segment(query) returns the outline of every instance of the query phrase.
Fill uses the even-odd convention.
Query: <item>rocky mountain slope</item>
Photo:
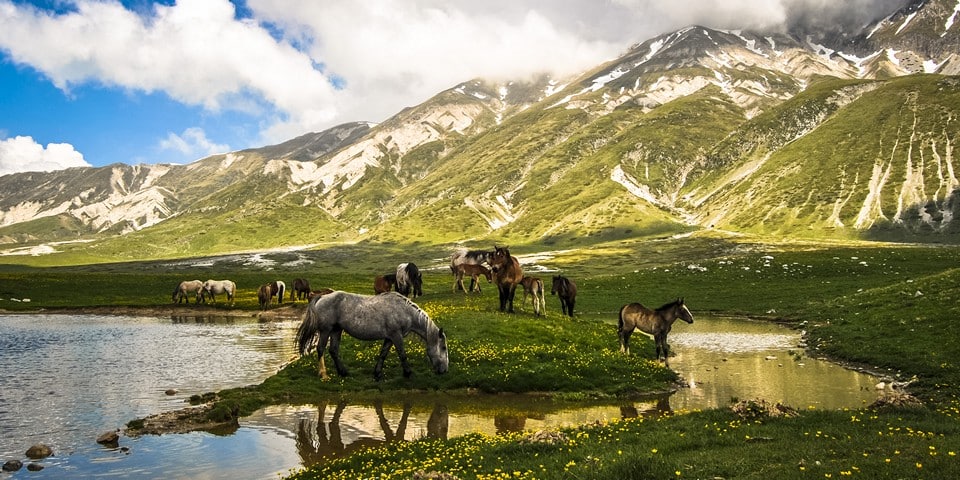
[[[550,243],[668,234],[707,228],[771,235],[957,242],[958,176],[954,149],[960,139],[960,53],[960,2],[953,0],[915,1],[857,32],[802,30],[783,35],[719,30],[693,26],[639,43],[617,59],[573,79],[539,78],[522,82],[467,81],[378,125],[352,123],[271,146],[209,157],[187,165],[124,165],[0,176],[0,250],[13,251],[42,244],[83,240],[83,250],[104,256],[177,256],[345,240],[404,242],[479,239]]]

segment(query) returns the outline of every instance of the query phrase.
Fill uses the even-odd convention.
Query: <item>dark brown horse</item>
[[[675,320],[679,318],[690,324],[693,324],[693,316],[684,304],[684,300],[681,298],[652,310],[638,303],[631,303],[623,306],[619,312],[618,331],[622,353],[629,355],[629,339],[635,328],[653,336],[656,344],[656,352],[658,361],[662,358],[664,363],[668,364],[669,347],[667,340],[667,336],[670,331]]]
[[[291,291],[290,297],[291,301],[296,300],[302,300],[308,298],[311,291],[311,288],[308,280],[303,278],[296,278],[293,282],[293,287]]]
[[[496,247],[489,260],[492,268],[494,283],[498,286],[499,295],[500,311],[514,312],[513,304],[516,288],[523,277],[523,272],[518,260],[511,255],[507,247]]]
[[[487,279],[488,283],[492,282],[492,274],[490,269],[478,264],[465,264],[460,264],[455,267],[455,281],[453,287],[454,292],[461,290],[466,292],[463,283],[464,276],[468,276],[471,278],[470,291],[482,292],[479,281],[479,276],[482,275]]]
[[[387,275],[376,276],[374,282],[374,288],[375,294],[379,294],[391,291],[396,285],[397,281],[396,274],[385,274]]]
[[[534,277],[524,276],[521,281],[524,293],[522,304],[524,306],[528,295],[532,295],[532,303],[536,315],[539,316],[542,310],[545,314],[544,283],[540,278]]]
[[[562,276],[553,276],[551,294],[559,297],[561,304],[562,313],[568,315],[572,318],[574,315],[574,309],[577,291],[577,287],[574,281]]]

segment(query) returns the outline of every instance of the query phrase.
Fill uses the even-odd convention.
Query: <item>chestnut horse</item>
[[[516,288],[523,277],[523,272],[518,259],[510,254],[508,247],[496,247],[489,260],[493,273],[493,281],[497,285],[499,293],[500,312],[506,311],[510,313],[514,313],[513,304]]]
[[[465,263],[455,266],[455,281],[453,287],[454,292],[461,290],[466,292],[463,283],[463,277],[468,276],[471,278],[470,291],[482,292],[479,281],[479,276],[482,275],[486,277],[488,283],[492,282],[492,275],[490,269],[478,264],[470,264]]]
[[[374,290],[375,294],[379,294],[389,292],[395,287],[397,282],[397,278],[396,274],[387,274],[385,275],[377,276],[374,280]]]
[[[258,289],[257,294],[259,305],[260,310],[266,310],[274,294],[273,283],[262,284]]]

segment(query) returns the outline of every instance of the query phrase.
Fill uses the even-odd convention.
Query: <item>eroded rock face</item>
[[[48,457],[54,454],[52,448],[44,444],[37,444],[32,446],[27,450],[25,454],[28,458],[33,459],[40,459]]]

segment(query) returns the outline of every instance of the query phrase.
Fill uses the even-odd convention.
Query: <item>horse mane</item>
[[[408,305],[414,308],[417,312],[417,319],[426,334],[427,333],[432,330],[439,330],[435,323],[429,317],[429,316],[421,307],[405,296],[397,292],[390,292],[393,296],[401,298]]]
[[[666,311],[676,307],[683,304],[683,298],[678,298],[661,306],[655,309],[655,311],[660,312]]]

